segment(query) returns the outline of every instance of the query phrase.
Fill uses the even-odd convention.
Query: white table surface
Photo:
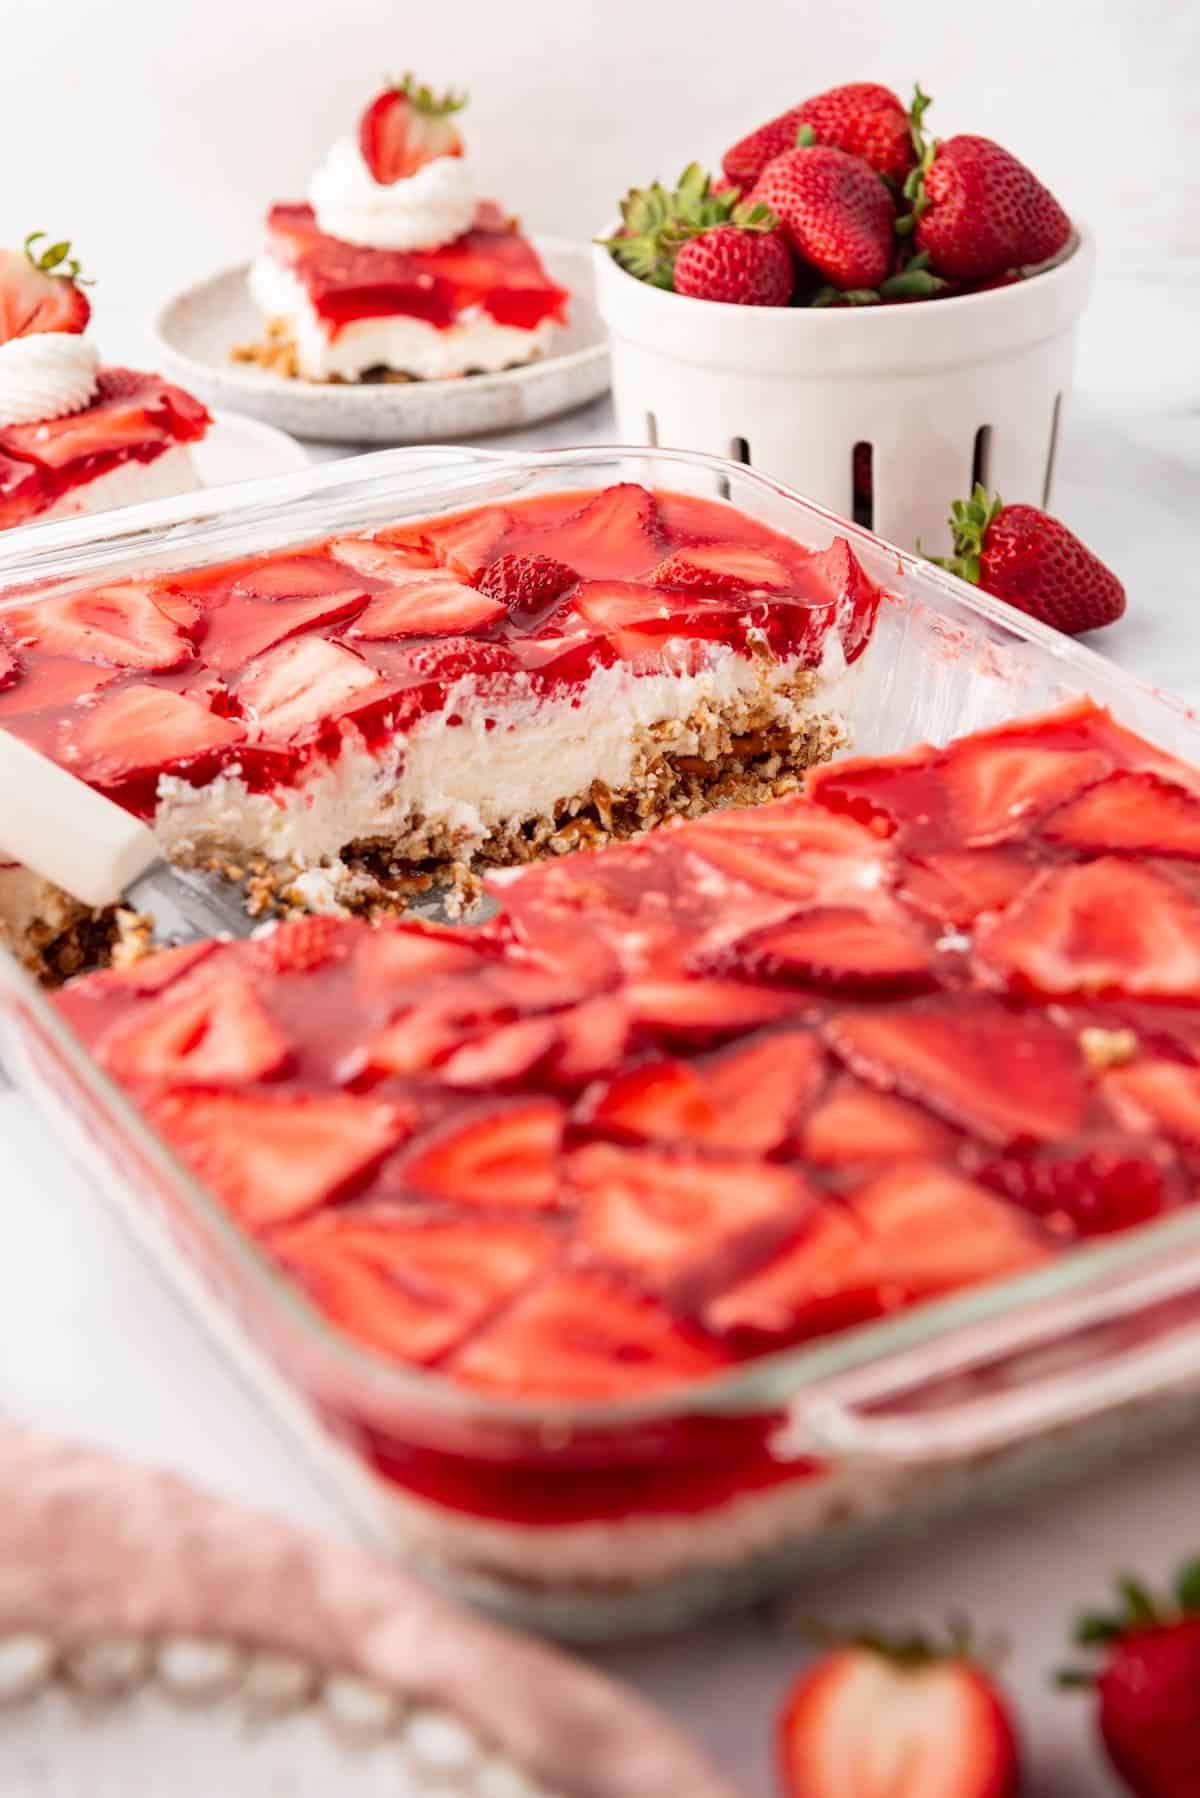
[[[177,1469],[211,1488],[337,1533],[346,1527],[291,1452],[272,1435],[208,1343],[122,1238],[23,1100],[0,1098],[0,1189],[7,1229],[0,1265],[0,1410]],[[1049,1684],[1074,1606],[1098,1596],[1114,1568],[1135,1563],[1157,1577],[1200,1544],[1200,1441],[1131,1464],[1088,1489],[984,1520],[965,1520],[899,1557],[876,1559],[805,1594],[805,1609],[844,1622],[935,1623],[961,1611],[1012,1642],[1006,1676],[1020,1703],[1033,1773],[1030,1798],[1108,1798],[1118,1792],[1091,1743],[1086,1702],[1054,1694]],[[1154,279],[1107,279],[1088,317],[1081,356],[1080,389],[1061,451],[1057,510],[1125,577],[1129,615],[1095,644],[1131,670],[1200,702],[1200,339],[1193,327],[1200,287],[1194,266]],[[609,1648],[595,1658],[635,1683],[705,1745],[750,1798],[771,1798],[769,1726],[781,1694],[807,1651],[799,1638],[754,1618],[718,1622],[663,1641]],[[539,444],[613,440],[607,403],[600,404],[512,441]]]

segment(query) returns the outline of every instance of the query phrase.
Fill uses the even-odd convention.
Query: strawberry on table
[[[1128,1789],[1139,1798],[1193,1798],[1200,1789],[1200,1560],[1181,1569],[1169,1600],[1160,1601],[1137,1580],[1125,1576],[1117,1582],[1119,1602],[1111,1612],[1084,1612],[1076,1624],[1075,1644],[1096,1654],[1096,1661],[1086,1668],[1070,1669],[1059,1676],[1061,1685],[1094,1689],[1098,1700],[1097,1726],[1109,1759]]]
[[[871,1633],[826,1652],[796,1681],[778,1724],[778,1762],[788,1798],[1016,1798],[1020,1785],[1019,1747],[1008,1701],[988,1671],[970,1656],[966,1643],[954,1640],[943,1650],[918,1635],[893,1642]]]
[[[428,163],[440,157],[461,157],[465,146],[452,117],[465,106],[468,96],[451,91],[437,97],[427,85],[418,84],[410,72],[400,82],[391,84],[380,93],[363,114],[359,130],[359,145],[365,162],[375,181],[386,186],[413,175]]]
[[[1121,581],[1062,523],[1037,507],[1021,504],[1007,505],[977,484],[970,500],[954,502],[950,523],[953,540],[953,555],[932,560],[1031,616],[1069,634],[1085,633],[1115,622],[1125,612],[1126,598]]]
[[[80,263],[70,255],[70,242],[58,242],[41,251],[35,247],[45,234],[37,231],[26,238],[23,251],[0,250],[0,345],[16,338],[41,333],[82,334],[90,317],[90,304],[81,287]]]

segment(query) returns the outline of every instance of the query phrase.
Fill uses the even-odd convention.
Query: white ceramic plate
[[[251,479],[296,472],[310,466],[310,454],[292,437],[270,425],[233,413],[215,411],[212,425],[202,441],[192,447],[192,454],[203,487],[210,487]]]
[[[522,427],[579,406],[606,391],[609,381],[607,336],[596,306],[589,245],[541,236],[533,240],[551,276],[570,291],[569,323],[557,338],[555,352],[526,367],[451,380],[353,385],[309,383],[231,360],[232,348],[262,335],[263,320],[247,289],[247,264],[217,274],[169,299],[152,322],[158,359],[164,370],[212,406],[231,408],[305,438],[337,442],[401,443],[445,440]]]

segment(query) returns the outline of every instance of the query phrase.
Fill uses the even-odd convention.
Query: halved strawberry
[[[1125,1128],[1140,1132],[1160,1130],[1173,1140],[1200,1148],[1200,1068],[1173,1061],[1152,1059],[1138,1061],[1110,1072],[1104,1078],[1104,1090],[1119,1120]]]
[[[793,581],[790,569],[778,558],[758,546],[723,543],[702,544],[673,551],[649,576],[651,584],[707,590],[739,595],[757,591],[786,589]]]
[[[480,592],[500,602],[508,609],[530,617],[549,607],[580,579],[574,570],[554,558],[539,554],[507,554],[490,563],[478,583]]]
[[[548,1055],[559,1037],[556,1023],[553,1019],[530,1017],[501,1027],[453,1051],[438,1069],[438,1078],[447,1085],[464,1088],[493,1088],[520,1080]]]
[[[46,598],[4,611],[4,624],[11,640],[19,648],[36,649],[41,655],[68,657],[115,667],[154,671],[173,669],[193,659],[193,648],[182,630],[160,609],[150,588],[135,581]]]
[[[934,984],[931,950],[918,932],[892,911],[827,906],[810,908],[784,923],[752,934],[733,944],[728,952],[731,966],[751,977],[772,981],[793,981],[881,996],[922,989]]]
[[[971,1168],[973,1179],[1042,1221],[1057,1234],[1078,1238],[1118,1232],[1147,1222],[1169,1210],[1177,1198],[1173,1155],[1162,1143],[1145,1144],[1136,1138],[1114,1134],[1053,1147],[1030,1154],[991,1158]]]
[[[348,918],[319,915],[310,915],[281,921],[253,945],[254,958],[275,973],[295,973],[306,974],[348,959],[354,948],[358,934],[356,925]]]
[[[367,698],[384,697],[388,687],[378,674],[350,650],[319,637],[303,636],[271,650],[251,663],[237,685],[238,698],[248,719],[259,737],[283,743],[350,711]]]
[[[694,1298],[696,1286],[720,1280],[719,1268],[757,1238],[795,1226],[817,1202],[799,1172],[751,1160],[689,1156],[676,1150],[591,1143],[568,1155],[564,1172],[577,1199],[583,1239],[599,1259],[629,1270],[641,1285]]]
[[[904,903],[936,923],[962,927],[972,925],[983,911],[1003,910],[1025,890],[1037,871],[1037,865],[1024,849],[1008,846],[975,849],[945,848],[905,858],[896,893]]]
[[[451,92],[439,99],[427,86],[416,84],[412,76],[407,74],[401,83],[388,86],[374,100],[362,115],[359,128],[359,148],[374,181],[386,186],[409,177],[438,157],[462,157],[463,141],[450,116],[464,105],[466,97]]]
[[[172,442],[190,442],[202,437],[210,421],[206,410],[188,394],[155,376],[118,368],[102,368],[99,375],[96,398],[89,407],[59,419],[10,427],[4,433],[4,446],[10,453],[55,471],[75,462],[121,452],[137,452],[150,461],[158,449]]]
[[[465,581],[475,581],[493,558],[494,553],[513,525],[513,515],[504,508],[493,507],[468,513],[425,531],[424,539],[442,565]],[[391,533],[379,532],[381,540],[390,541]]]
[[[661,557],[662,544],[657,501],[652,493],[636,483],[621,483],[602,490],[563,522],[555,534],[570,545],[572,563],[587,580],[621,579],[632,580],[648,573]]]
[[[734,980],[696,978],[692,979],[636,979],[624,989],[624,999],[637,1023],[669,1040],[702,1041],[740,1033],[781,1019],[796,1008],[792,995],[774,992]]]
[[[547,1067],[547,1077],[555,1084],[571,1090],[620,1068],[626,1050],[631,1028],[631,1019],[624,1001],[617,995],[602,994],[556,1014],[557,1042]]]
[[[234,597],[208,614],[203,644],[204,664],[222,674],[231,674],[261,654],[301,632],[322,630],[351,620],[367,606],[367,594],[359,588],[319,595],[260,603]],[[164,599],[158,602],[164,609],[168,602]]]
[[[822,1200],[805,1215],[799,1234],[773,1257],[711,1299],[702,1311],[705,1324],[719,1335],[732,1337],[748,1346],[817,1336],[879,1316],[888,1306],[879,1252],[856,1217],[840,1204]]]
[[[390,590],[376,595],[346,634],[353,639],[376,640],[408,636],[453,635],[474,632],[504,615],[504,604],[449,574],[438,570],[416,570],[394,577]]]
[[[138,1009],[94,1048],[99,1059],[125,1083],[164,1085],[248,1084],[279,1072],[289,1056],[288,1041],[247,981],[230,973],[205,982],[200,988],[178,996],[168,992],[145,1011]]]
[[[1030,886],[1025,895],[996,920],[983,923],[977,931],[973,961],[984,979],[1009,989],[1050,995],[1119,993],[1138,998],[1200,998],[1200,904],[1166,876],[1113,855],[1092,862],[1045,870]]]
[[[323,1215],[273,1235],[271,1252],[303,1285],[321,1308],[342,1330],[373,1349],[417,1363],[431,1363],[456,1345],[551,1264],[560,1247],[554,1233],[532,1223],[479,1218],[441,1220],[431,1216],[416,1218],[374,1208]]]
[[[295,599],[344,594],[347,589],[362,591],[348,580],[340,564],[320,554],[296,554],[262,558],[235,579],[230,590],[236,595],[274,600]]]
[[[1030,1268],[1050,1258],[1047,1243],[1024,1216],[966,1178],[932,1161],[902,1163],[851,1193],[848,1203],[878,1250],[886,1283],[905,1304]]]
[[[45,234],[33,233],[22,250],[0,250],[0,344],[32,334],[51,333],[81,334],[85,329],[91,313],[88,298],[76,283],[79,272],[78,263],[69,259],[70,243],[56,244],[43,254],[32,247]]]
[[[586,1272],[566,1272],[532,1288],[451,1356],[449,1365],[454,1374],[471,1385],[516,1397],[592,1400],[620,1399],[706,1377],[726,1365],[728,1358],[708,1336],[681,1323],[655,1301],[629,1292],[608,1277]]]
[[[343,1194],[411,1133],[411,1113],[396,1104],[348,1095],[177,1092],[156,1101],[146,1109],[150,1122],[245,1226],[257,1231],[293,1220]]]
[[[368,537],[342,536],[330,540],[326,548],[339,562],[368,578],[390,581],[405,577],[415,569],[432,569],[438,565],[435,554],[422,543],[385,544]]]
[[[1041,827],[1045,839],[1081,850],[1112,853],[1125,851],[1200,860],[1200,797],[1154,772],[1117,772],[1050,815]]]
[[[805,1159],[833,1169],[950,1154],[956,1139],[950,1130],[917,1106],[845,1076],[837,1082],[826,1099],[810,1115],[802,1131],[801,1146]]]
[[[1088,1099],[1082,1057],[1072,1037],[1038,1014],[1013,1012],[997,1001],[959,996],[916,1001],[903,1010],[841,1012],[827,1021],[826,1036],[836,1054],[861,1078],[878,1087],[918,1101],[938,1115],[989,1140],[1001,1142],[1052,1141],[1079,1131]]]
[[[538,1098],[493,1108],[451,1125],[421,1143],[400,1170],[408,1185],[439,1198],[469,1205],[502,1205],[530,1208],[554,1206],[558,1201],[556,1169],[564,1122],[562,1108],[552,1100]]]
[[[74,773],[98,786],[115,786],[139,774],[213,757],[244,741],[246,732],[239,720],[220,716],[186,695],[146,683],[137,683],[101,695],[96,704],[71,716],[64,731],[57,758]]]

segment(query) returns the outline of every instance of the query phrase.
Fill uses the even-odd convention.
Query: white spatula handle
[[[0,859],[19,861],[90,907],[101,907],[115,903],[130,883],[138,878],[160,854],[155,838],[143,823],[10,733],[0,729]]]

